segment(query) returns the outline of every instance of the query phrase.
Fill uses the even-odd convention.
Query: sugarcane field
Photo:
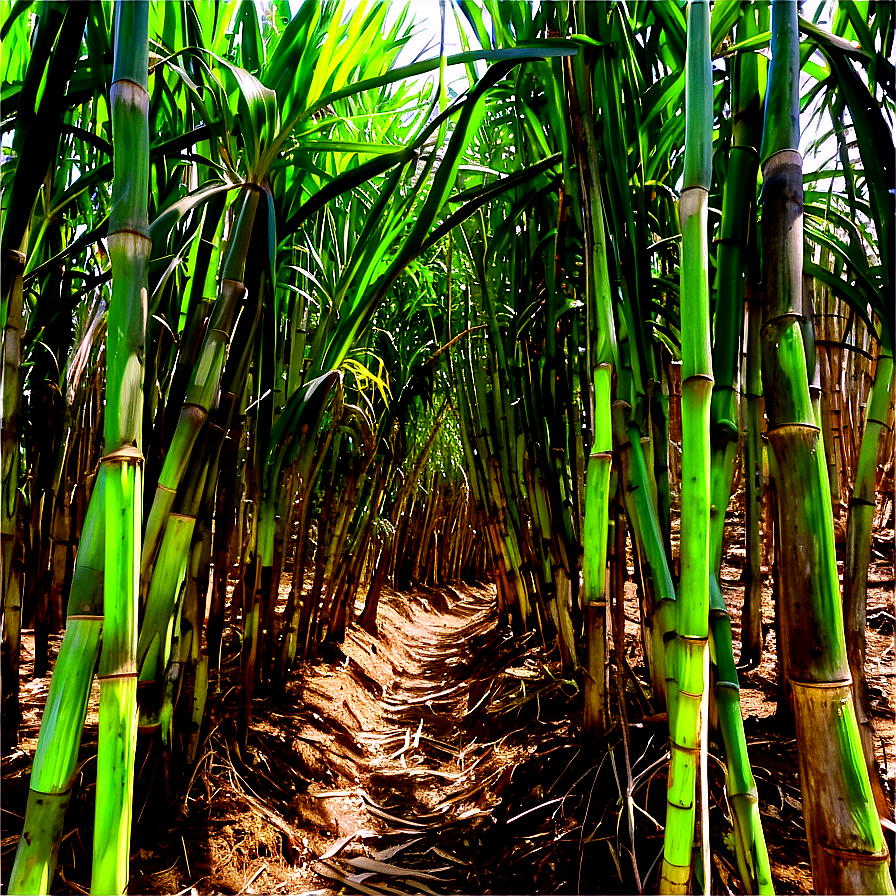
[[[2,634],[0,652],[0,890],[10,894],[366,894],[893,894],[896,875],[896,545],[894,335],[896,328],[896,3],[876,0],[0,0],[0,467]]]

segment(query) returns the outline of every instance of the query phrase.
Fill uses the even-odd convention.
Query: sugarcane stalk
[[[195,528],[191,545],[186,579],[184,586],[184,607],[182,613],[182,637],[188,632],[190,636],[189,647],[184,660],[191,675],[184,674],[180,698],[191,705],[190,720],[185,731],[184,758],[186,767],[190,768],[195,761],[203,727],[207,692],[208,670],[208,655],[203,634],[206,599],[210,577],[211,533],[207,520],[199,519]],[[211,498],[215,494],[212,487]]]
[[[202,226],[191,265],[190,290],[182,333],[178,343],[177,365],[165,404],[166,409],[181,408],[203,344],[204,327],[208,320],[208,310],[213,304],[217,289],[218,264],[221,252],[220,240],[225,220],[225,194],[212,196],[205,209]],[[158,464],[163,461],[162,453],[172,439],[180,418],[172,413],[164,416],[161,425],[154,427],[147,451],[147,456],[154,459],[153,463],[147,463],[146,486],[151,489],[157,483],[159,474]]]
[[[2,404],[2,434],[0,438],[0,489],[0,539],[0,588],[2,592],[2,645],[0,649],[0,683],[2,690],[0,717],[3,754],[10,752],[18,745],[18,731],[21,715],[19,700],[19,672],[21,647],[22,547],[18,530],[19,486],[19,432],[18,417],[22,393],[20,377],[23,312],[23,275],[25,267],[25,254],[10,250],[3,253],[4,279],[9,278],[9,289],[5,299],[1,366],[2,386],[0,397]]]
[[[741,619],[741,643],[739,666],[746,670],[756,668],[761,661],[763,646],[762,628],[762,574],[761,570],[763,551],[762,528],[765,482],[761,435],[761,412],[760,403],[762,398],[760,329],[762,308],[749,282],[747,292],[748,307],[745,388],[745,435],[743,445],[743,464],[745,484],[745,532],[747,565],[745,570],[744,597]]]
[[[189,514],[172,513],[169,517],[157,557],[147,599],[146,611],[140,629],[136,654],[141,690],[151,689],[152,683],[160,683],[170,656],[172,632],[172,617],[176,600],[186,573],[189,549],[196,518]],[[157,713],[158,703],[154,706],[141,698],[141,704],[146,703],[147,719],[140,722],[142,728],[150,724],[149,718]]]
[[[247,255],[259,197],[259,191],[251,189],[242,194],[236,220],[223,262],[221,285],[186,393],[172,440],[164,461],[146,524],[142,553],[141,580],[144,589],[148,586],[154,560],[181,482],[187,469],[192,451],[219,391],[227,349],[240,306],[246,292],[243,282]]]
[[[101,464],[85,516],[69,597],[69,616],[52,677],[34,758],[24,825],[10,877],[9,890],[10,894],[43,894],[48,892],[53,880],[65,815],[76,770],[80,743],[93,677],[100,651],[105,555],[105,499],[106,467]]]
[[[147,311],[147,269],[151,246],[148,231],[149,130],[148,47],[149,3],[139,1],[117,4],[115,14],[115,48],[111,94],[114,180],[107,241],[114,274],[107,324],[107,380],[104,424],[105,454],[100,463],[106,468],[106,517],[103,644],[99,665],[100,694],[96,808],[91,892],[98,894],[126,893],[129,875],[132,796],[137,723],[136,700],[137,613],[141,542],[143,366]]]
[[[816,323],[823,347],[820,354],[822,395],[820,400],[822,432],[835,520],[840,516],[840,474],[838,460],[839,456],[834,436],[834,418],[836,403],[834,389],[835,371],[840,372],[835,362],[835,356],[840,353],[831,344],[839,335],[832,321],[840,302],[828,288],[822,288],[822,304],[820,312],[816,312]],[[818,247],[814,260],[826,269],[830,268],[830,250],[826,247]]]
[[[5,328],[17,269],[6,253],[27,250],[27,233],[32,224],[35,203],[54,162],[69,97],[67,87],[79,58],[88,10],[84,4],[70,4],[57,1],[42,5],[29,53],[29,61],[17,103],[18,112],[13,130],[12,153],[16,160],[15,175],[9,184],[4,184],[4,216],[0,247],[3,253],[3,270],[0,274],[0,326]]]
[[[717,670],[713,692],[724,742],[729,796],[732,804],[736,851],[739,869],[746,892],[772,892],[769,864],[743,728],[737,674],[733,658],[730,622],[719,585],[727,507],[732,489],[738,445],[739,361],[741,354],[749,230],[754,216],[755,187],[758,170],[757,134],[759,123],[758,60],[754,53],[737,59],[735,73],[737,97],[728,174],[724,188],[721,234],[719,242],[717,276],[717,306],[713,350],[713,373],[715,380],[710,411],[710,429],[712,434],[710,532],[710,634]],[[738,39],[747,39],[756,33],[754,18],[749,11],[738,28]]]
[[[778,513],[780,522],[783,649],[788,657],[788,678],[793,696],[803,805],[815,890],[821,893],[893,893],[887,853],[874,803],[856,719],[843,624],[827,469],[809,393],[807,358],[801,326],[803,254],[802,195],[802,161],[799,151],[799,38],[796,1],[776,0],[772,9],[772,49],[762,147],[763,204],[762,225],[765,303],[762,333],[763,365],[770,440],[777,462]]]
[[[610,388],[612,371],[609,364],[601,364],[595,372],[594,381],[595,407],[599,409],[595,416],[595,437],[588,463],[583,536],[583,592],[587,664],[585,677],[583,735],[599,736],[607,732],[609,721],[609,699],[607,683],[607,554],[609,519],[610,475],[612,460],[612,430],[610,416]]]
[[[299,542],[296,547],[291,595],[286,614],[286,630],[281,649],[278,668],[278,684],[282,687],[285,683],[287,673],[292,667],[297,656],[302,620],[309,617],[304,608],[310,605],[310,597],[302,598],[305,563],[308,549],[308,520],[313,491],[337,428],[334,421],[323,440],[318,442],[305,436],[297,467],[298,478],[304,483],[304,493],[301,498],[302,504],[299,520]]]
[[[734,75],[737,101],[733,116],[733,139],[723,194],[721,231],[717,253],[717,297],[712,359],[714,382],[711,405],[712,467],[711,498],[711,536],[710,555],[714,572],[718,576],[722,557],[726,510],[730,499],[738,448],[739,367],[744,316],[744,297],[747,262],[747,245],[754,213],[759,158],[757,146],[761,126],[757,54],[744,54],[737,57]],[[749,39],[757,32],[752,15],[748,12],[738,27],[737,40]]]
[[[657,511],[663,543],[671,553],[671,482],[669,461],[670,445],[669,389],[665,366],[662,367],[662,380],[658,388],[654,389],[651,404],[651,415],[652,433],[655,444],[659,446],[654,456],[654,479],[657,491]]]
[[[717,579],[714,575],[710,580],[710,635],[716,672],[713,689],[726,756],[726,787],[731,806],[738,868],[747,893],[770,894],[774,892],[767,848],[759,812],[758,791],[750,764],[740,701],[740,689],[732,648],[731,624]]]
[[[675,610],[676,596],[655,506],[651,499],[646,463],[641,444],[640,432],[633,422],[627,428],[623,417],[631,406],[618,400],[614,405],[614,435],[619,449],[623,497],[626,515],[632,526],[642,567],[647,566],[651,581],[648,597],[648,613],[650,628],[650,637],[644,648],[649,660],[653,699],[661,705],[665,702],[673,712],[677,689],[673,669],[675,637],[668,637],[675,632]]]
[[[44,407],[51,406],[47,422],[48,434],[31,472],[32,493],[31,497],[32,513],[31,535],[32,557],[26,559],[26,568],[34,571],[25,595],[25,604],[35,608],[34,629],[34,676],[46,677],[49,672],[49,634],[62,629],[62,612],[52,604],[50,582],[51,537],[58,484],[65,458],[65,443],[62,437],[63,416],[61,412],[62,398],[56,383],[46,379],[42,385]]]
[[[586,313],[588,328],[586,355],[594,367],[587,371],[593,381],[590,393],[593,400],[588,415],[592,422],[585,492],[585,517],[582,537],[583,559],[583,605],[585,621],[586,657],[583,734],[600,736],[607,730],[609,719],[609,701],[607,675],[607,550],[609,523],[610,475],[613,442],[612,429],[611,385],[616,358],[616,337],[612,311],[612,297],[597,148],[586,98],[580,97],[577,88],[589,82],[582,54],[566,62],[571,82],[569,92],[574,138],[577,154],[584,229]]]
[[[844,608],[846,644],[853,684],[853,693],[863,749],[879,811],[887,812],[886,801],[880,791],[880,773],[876,759],[874,730],[868,715],[867,679],[865,674],[867,611],[867,583],[873,522],[876,505],[876,477],[881,444],[888,428],[886,421],[894,395],[894,363],[892,347],[883,342],[878,353],[874,378],[865,413],[865,421],[847,523],[844,571]]]
[[[713,382],[710,344],[707,217],[712,168],[712,72],[709,48],[709,4],[703,0],[690,0],[687,33],[685,173],[680,203],[682,246],[680,302],[682,326],[682,410],[681,577],[676,612],[676,638],[678,642],[677,703],[670,717],[670,765],[667,790],[667,811],[660,893],[686,893],[691,879],[698,766],[705,766],[706,743],[700,732],[706,718],[709,610],[710,438],[710,401]],[[701,768],[701,805],[706,806],[705,769]],[[709,832],[701,825],[704,841]],[[709,850],[704,842],[703,855]]]
[[[169,685],[173,641],[179,636],[173,614],[181,589],[189,585],[188,566],[199,507],[209,477],[216,475],[218,454],[223,442],[222,427],[209,422],[203,429],[201,438],[190,459],[190,471],[180,492],[173,512],[169,515],[149,583],[142,615],[137,648],[139,723],[141,734],[157,730],[164,710],[165,690]],[[165,780],[169,782],[168,753],[163,748],[163,768]],[[225,401],[219,411],[224,418],[234,403]]]

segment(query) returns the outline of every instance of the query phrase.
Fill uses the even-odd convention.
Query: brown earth
[[[631,677],[612,684],[627,693],[628,725],[585,750],[580,744],[581,696],[535,633],[516,640],[496,614],[492,586],[383,592],[377,639],[355,627],[327,662],[306,665],[281,700],[258,700],[245,757],[231,753],[235,691],[224,694],[216,728],[177,818],[166,809],[149,760],[139,759],[130,893],[387,893],[630,892],[655,890],[664,802],[666,725],[636,694]],[[764,608],[765,652],[760,667],[741,676],[742,705],[777,893],[811,893],[794,739],[777,730],[774,613],[767,593]],[[892,542],[876,540],[869,585],[868,669],[872,711],[892,803],[894,778],[893,589]],[[94,693],[53,893],[85,892],[89,884],[96,745],[96,697]],[[22,681],[24,720],[21,751],[3,760],[3,882],[7,879],[23,815],[30,766],[49,680],[30,678],[31,636],[26,634]],[[712,891],[739,892],[724,806],[723,773],[711,765],[714,800],[710,813],[715,858]],[[734,512],[734,542],[723,570],[723,584],[737,643],[744,559]],[[626,656],[642,677],[636,588],[626,585]],[[632,774],[631,821],[625,797],[627,775]]]

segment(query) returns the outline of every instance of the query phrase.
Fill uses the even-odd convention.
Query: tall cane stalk
[[[660,892],[686,893],[691,876],[698,766],[705,781],[705,737],[701,736],[706,723],[706,673],[708,664],[709,590],[710,454],[709,417],[713,380],[710,342],[707,215],[712,169],[712,73],[710,57],[710,14],[707,0],[691,0],[687,31],[685,172],[680,204],[682,235],[681,290],[680,300],[682,327],[682,403],[681,580],[677,607],[677,635],[673,670],[679,684],[676,705],[670,708],[670,764],[667,794],[667,816]]]
[[[105,454],[101,461],[106,473],[106,518],[103,643],[99,666],[100,697],[98,759],[92,883],[92,894],[126,893],[128,881],[136,723],[136,653],[142,505],[142,423],[144,364],[143,360],[147,312],[147,269],[151,246],[148,231],[149,138],[148,49],[149,3],[119,2],[115,11],[113,80],[111,90],[114,180],[107,241],[114,275],[107,327],[107,381],[104,426]]]
[[[799,37],[796,0],[776,0],[772,9],[772,60],[769,73],[761,157],[763,184],[762,232],[765,303],[762,331],[763,367],[770,441],[776,459],[781,560],[782,629],[797,732],[801,788],[815,890],[820,893],[893,893],[886,849],[872,795],[855,714],[837,570],[829,485],[821,439],[811,403],[802,322],[803,225],[802,159],[799,152]]]
[[[612,450],[612,410],[611,387],[617,352],[602,195],[599,177],[599,163],[591,113],[587,106],[587,97],[580,99],[577,94],[583,84],[590,84],[591,80],[580,57],[569,62],[569,71],[576,75],[569,88],[584,223],[586,302],[586,317],[588,321],[587,371],[591,381],[591,450],[588,458],[585,497],[585,518],[582,536],[583,558],[583,601],[587,658],[584,692],[583,732],[587,735],[603,736],[609,726],[609,700],[607,683],[607,558]]]
[[[894,380],[894,364],[891,334],[885,333],[877,358],[876,370],[867,405],[864,430],[856,469],[854,486],[849,508],[844,571],[844,604],[846,640],[853,682],[854,695],[864,753],[874,789],[879,789],[879,774],[875,754],[873,725],[868,717],[865,671],[867,612],[867,580],[870,555],[873,518],[876,505],[876,476],[881,443],[886,432],[888,410],[893,400]]]
[[[0,593],[2,597],[2,645],[0,649],[0,682],[3,691],[0,703],[0,717],[3,754],[9,752],[17,745],[21,711],[19,703],[19,674],[21,643],[21,606],[22,588],[20,560],[21,537],[18,532],[19,480],[19,444],[18,419],[21,400],[21,346],[23,322],[23,276],[25,265],[25,254],[11,250],[4,253],[3,265],[7,272],[12,271],[8,300],[4,308],[0,365],[2,388],[0,392],[0,415],[2,419],[2,435],[0,439],[0,533]]]
[[[729,168],[724,190],[722,222],[718,253],[718,289],[713,351],[714,384],[711,407],[712,450],[710,560],[710,632],[716,677],[712,688],[723,740],[739,870],[748,892],[773,893],[768,855],[758,809],[758,794],[750,765],[743,725],[738,678],[734,663],[730,619],[722,596],[719,579],[722,558],[726,511],[731,494],[738,443],[738,374],[744,318],[745,277],[748,261],[748,238],[755,207],[760,112],[758,56],[746,53],[735,61],[736,100],[733,118],[733,143],[729,156]],[[758,29],[750,11],[737,31],[740,39],[752,38]]]
[[[65,815],[70,799],[72,783],[76,773],[81,734],[86,716],[92,680],[100,650],[100,640],[103,623],[102,610],[104,551],[104,518],[106,469],[101,466],[86,515],[69,597],[69,616],[50,686],[33,763],[24,824],[11,873],[8,891],[12,894],[46,894],[52,884]]]

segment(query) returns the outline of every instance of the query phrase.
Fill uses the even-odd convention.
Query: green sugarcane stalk
[[[481,435],[481,429],[474,424],[479,414],[473,374],[474,354],[470,315],[471,291],[468,290],[464,338],[461,344],[461,358],[456,364],[449,354],[449,373],[459,400],[456,407],[461,444],[476,498],[482,506],[490,508],[485,528],[497,587],[499,610],[502,614],[510,613],[525,624],[529,609],[528,598],[519,568],[514,566],[509,542],[501,537],[498,520],[501,504],[492,491],[490,475],[485,468],[487,454]],[[395,551],[390,559],[394,562]]]
[[[140,629],[136,655],[141,691],[151,689],[152,683],[160,683],[166,669],[170,655],[172,632],[172,617],[176,600],[186,573],[189,548],[195,523],[195,515],[172,513],[169,518],[158,554],[147,598],[146,609]],[[149,720],[157,715],[158,699],[153,707],[141,694],[141,707],[146,706],[147,717],[141,720],[141,728],[157,724],[157,720]],[[161,697],[160,691],[156,696]]]
[[[887,853],[874,803],[856,719],[843,624],[827,470],[809,393],[807,357],[802,330],[803,225],[802,220],[802,161],[799,151],[799,35],[795,0],[776,0],[772,9],[772,49],[762,146],[763,201],[762,224],[765,307],[762,334],[764,378],[770,442],[777,462],[778,515],[780,523],[783,650],[794,703],[803,805],[815,890],[821,893],[894,893]]]
[[[188,561],[199,509],[209,475],[215,475],[217,454],[210,455],[210,441],[219,450],[222,444],[221,429],[209,423],[204,429],[190,460],[189,469],[173,510],[168,517],[149,583],[141,619],[137,650],[137,663],[140,694],[140,730],[157,727],[162,695],[161,685],[171,656],[171,642],[178,634],[173,628],[173,614],[178,597],[187,577]]]
[[[191,453],[187,474],[167,521],[149,583],[138,642],[139,704],[141,733],[158,728],[164,716],[166,689],[180,668],[172,669],[172,643],[178,633],[175,629],[174,614],[181,588],[195,588],[196,584],[189,570],[188,556],[191,552],[191,543],[196,543],[197,520],[203,499],[209,504],[213,499],[220,456],[224,443],[223,433],[230,424],[237,403],[233,390],[242,388],[235,383],[244,383],[248,364],[248,345],[244,345],[244,351],[238,356],[231,352],[223,380],[220,399]],[[252,335],[257,318],[244,314],[243,324]],[[191,652],[200,638],[198,626],[194,626]],[[168,780],[168,752],[163,750],[164,772]],[[204,696],[199,703],[204,707]]]
[[[447,399],[438,412],[426,441],[422,447],[410,472],[403,477],[393,502],[389,517],[389,521],[394,530],[398,523],[407,504],[411,491],[415,487],[425,465],[434,441],[440,430],[448,407]],[[359,626],[372,635],[376,636],[377,630],[376,620],[379,600],[389,561],[399,546],[393,537],[388,544],[380,548],[380,556],[376,564],[376,569],[365,599],[364,608],[358,620]],[[474,478],[474,489],[477,482]]]
[[[713,572],[710,578],[710,626],[711,654],[716,667],[716,679],[713,685],[713,695],[725,751],[727,789],[733,812],[732,817],[738,866],[744,886],[749,893],[774,893],[766,844],[758,807],[758,794],[752,772],[743,725],[738,676],[734,661],[730,618],[725,605],[717,575]]]
[[[691,878],[698,762],[701,767],[702,804],[705,808],[705,739],[700,735],[706,719],[706,680],[709,609],[710,438],[709,417],[713,377],[710,345],[707,218],[712,169],[712,72],[709,48],[710,27],[709,4],[704,0],[691,0],[688,9],[686,86],[686,130],[684,183],[680,203],[682,230],[681,292],[682,348],[682,406],[681,577],[676,616],[678,663],[675,669],[678,691],[675,711],[670,717],[670,763],[667,792],[667,811],[660,893],[686,893]],[[703,824],[704,857],[708,851],[706,840],[708,833]]]
[[[595,422],[594,441],[588,462],[583,535],[583,592],[587,662],[585,679],[583,733],[587,736],[602,736],[609,727],[609,701],[607,683],[607,555],[609,523],[610,477],[612,461],[612,429],[610,415],[610,393],[612,370],[610,364],[600,364],[594,375]]]
[[[285,684],[287,674],[294,664],[298,652],[300,631],[304,604],[302,598],[304,572],[309,540],[307,524],[313,492],[336,429],[335,420],[323,440],[318,441],[303,436],[303,442],[298,453],[297,476],[304,485],[301,510],[299,517],[299,542],[296,547],[292,588],[285,615],[285,632],[278,661],[277,684],[282,688]]]
[[[517,480],[512,474],[516,467],[511,458],[516,448],[515,414],[511,399],[511,376],[504,344],[498,321],[497,307],[487,280],[483,253],[473,255],[485,312],[486,325],[490,338],[491,354],[487,372],[491,380],[490,401],[481,402],[480,409],[484,423],[488,419],[488,425],[484,426],[483,433],[490,446],[490,454],[497,459],[501,491],[505,498],[506,514],[509,528],[518,544],[523,539],[519,508],[521,503]],[[479,395],[488,395],[483,369],[476,367],[476,388]],[[484,218],[480,212],[481,228],[485,232]]]
[[[191,721],[185,728],[184,760],[187,768],[192,767],[199,745],[203,726],[208,676],[208,656],[203,632],[206,601],[209,579],[211,544],[210,525],[200,517],[195,530],[191,545],[184,591],[184,608],[182,614],[182,626],[190,635],[189,649],[185,656],[185,662],[193,674],[184,676],[184,686],[178,698],[191,705]]]
[[[874,512],[876,507],[876,478],[880,448],[888,429],[886,421],[894,395],[894,363],[892,346],[882,342],[877,358],[877,366],[866,409],[864,429],[850,502],[846,536],[846,553],[844,567],[844,608],[846,643],[853,683],[853,692],[863,749],[873,789],[878,791],[880,774],[876,760],[874,730],[868,715],[865,671],[867,612],[867,583]],[[886,811],[886,800],[879,810]]]
[[[178,343],[177,364],[165,404],[166,408],[182,407],[203,343],[204,327],[217,290],[218,263],[221,255],[220,243],[225,220],[226,195],[220,194],[212,197],[205,208],[202,227],[191,261],[190,293],[180,316],[183,322]],[[149,486],[157,480],[159,473],[158,464],[162,462],[161,455],[171,438],[180,419],[171,414],[165,417],[162,425],[155,427],[146,452],[148,457],[157,458],[156,463],[147,463],[146,482]]]
[[[240,304],[246,292],[243,281],[252,229],[259,200],[259,191],[251,189],[242,194],[237,217],[224,259],[220,289],[191,377],[172,441],[165,458],[146,525],[143,543],[141,580],[144,591],[151,577],[153,565],[178,489],[187,469],[193,448],[218,394],[227,351]]]
[[[744,297],[750,224],[753,220],[759,159],[757,146],[761,124],[757,54],[739,54],[735,64],[736,106],[733,116],[733,144],[729,154],[729,166],[723,193],[721,230],[717,254],[717,295],[713,350],[713,373],[715,382],[711,400],[712,468],[711,503],[711,538],[710,555],[714,572],[718,574],[721,565],[726,511],[730,498],[738,446],[739,367],[744,317]],[[737,30],[737,40],[750,39],[756,32],[753,16],[747,12]]]
[[[644,648],[649,660],[653,697],[658,704],[667,704],[673,713],[677,689],[673,668],[675,639],[667,637],[675,631],[675,614],[676,596],[655,505],[651,499],[648,473],[641,442],[640,432],[633,422],[626,427],[624,417],[632,410],[626,402],[616,401],[613,407],[614,436],[619,449],[622,482],[621,486],[626,516],[632,526],[642,567],[646,567],[651,579],[648,612],[650,627],[650,637]]]
[[[758,806],[758,792],[749,759],[740,700],[740,689],[732,648],[731,623],[717,579],[714,574],[710,580],[710,632],[713,658],[716,669],[713,689],[726,756],[726,789],[731,803],[737,862],[743,884],[748,893],[770,894],[774,892],[768,854]]]
[[[584,220],[586,315],[588,330],[586,354],[593,368],[585,367],[592,380],[590,417],[592,422],[585,494],[585,518],[582,536],[583,560],[583,603],[585,622],[586,657],[583,734],[598,736],[604,734],[609,725],[609,699],[607,683],[607,553],[609,526],[610,476],[613,443],[611,385],[617,354],[603,205],[599,174],[599,161],[591,118],[576,89],[579,84],[590,83],[581,54],[566,64],[570,79],[574,70],[577,76],[569,91],[580,183],[580,196]],[[549,322],[549,333],[555,326]]]
[[[713,690],[724,743],[729,793],[732,805],[738,864],[744,886],[751,892],[772,892],[767,850],[758,811],[757,794],[748,757],[739,699],[740,690],[733,658],[730,621],[719,586],[727,505],[730,499],[738,445],[738,375],[744,312],[744,299],[749,229],[754,216],[755,187],[758,170],[757,132],[759,125],[758,59],[753,53],[737,58],[735,73],[737,94],[733,140],[725,186],[717,272],[718,294],[713,350],[713,372],[715,379],[710,412],[712,433],[710,533],[710,631],[718,675]],[[748,12],[738,29],[738,40],[747,39],[756,33],[754,17]]]
[[[86,515],[70,591],[68,620],[51,681],[33,764],[25,820],[9,881],[9,894],[47,894],[53,880],[65,815],[76,773],[81,734],[85,721],[93,676],[100,650],[100,640],[103,624],[102,609],[104,553],[104,523],[106,468],[101,465]]]
[[[840,516],[840,476],[838,450],[834,440],[833,418],[835,413],[835,402],[833,392],[835,373],[838,367],[836,353],[828,341],[837,340],[838,334],[832,320],[839,308],[839,301],[829,289],[822,288],[822,305],[817,321],[820,336],[825,342],[824,348],[821,354],[821,372],[823,388],[820,401],[822,429],[825,453],[827,459],[829,482],[835,518]],[[830,250],[826,247],[820,247],[818,254],[818,264],[829,270]]]
[[[223,394],[215,418],[209,422],[209,430],[214,432],[209,441],[218,446],[210,461],[203,485],[203,492],[193,536],[187,572],[185,605],[189,608],[186,614],[193,629],[190,663],[195,672],[192,695],[193,713],[189,734],[188,745],[185,751],[187,766],[192,766],[200,743],[200,736],[204,733],[203,724],[208,682],[209,662],[208,623],[206,617],[206,600],[212,580],[211,569],[213,544],[212,534],[215,500],[225,443],[223,420],[229,422],[235,401],[233,394]],[[220,525],[226,529],[223,519]],[[207,615],[211,616],[211,606]]]
[[[549,450],[551,439],[557,437],[546,424],[547,417],[553,414],[553,388],[544,381],[549,378],[547,364],[542,368],[528,352],[525,359],[525,426],[528,430],[530,445],[527,451],[526,487],[533,524],[531,538],[522,537],[515,545],[521,550],[515,557],[518,584],[524,585],[525,573],[520,565],[523,551],[538,560],[535,586],[550,621],[557,633],[563,667],[570,672],[578,668],[572,623],[567,604],[570,586],[569,570],[570,516],[563,502],[564,489],[557,466],[556,451]],[[545,620],[535,617],[542,626]],[[566,534],[560,531],[566,526]]]
[[[107,378],[104,426],[105,454],[100,463],[106,468],[106,520],[103,643],[99,666],[100,695],[98,756],[92,881],[91,890],[95,894],[126,893],[129,875],[132,796],[137,723],[136,700],[137,614],[141,541],[143,362],[147,312],[147,268],[151,247],[148,229],[149,132],[148,117],[148,2],[117,3],[115,14],[115,49],[111,95],[114,181],[107,239],[113,271],[112,295],[107,320]]]

